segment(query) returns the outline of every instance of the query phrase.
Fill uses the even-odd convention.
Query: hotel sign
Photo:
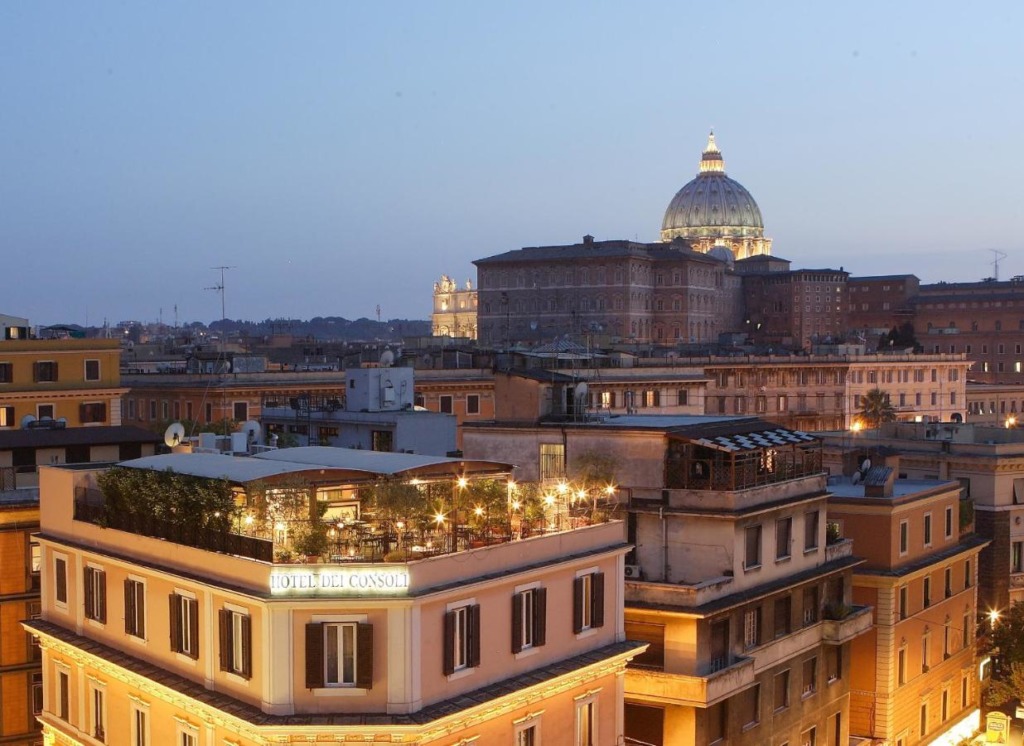
[[[275,568],[270,574],[270,592],[275,595],[345,595],[405,595],[409,587],[408,567],[352,566],[327,565],[323,566],[306,566],[290,568]]]

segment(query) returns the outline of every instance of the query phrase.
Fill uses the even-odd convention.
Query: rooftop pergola
[[[822,442],[809,434],[780,427],[771,423],[756,421],[726,422],[681,429],[668,433],[665,482],[667,488],[716,491],[732,491],[752,488],[818,473],[822,470]]]

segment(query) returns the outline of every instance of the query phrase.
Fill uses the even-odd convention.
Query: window
[[[922,703],[920,709],[919,733],[922,737],[926,734],[928,729],[927,722],[927,703]]]
[[[791,517],[776,520],[776,559],[778,560],[790,557],[791,553],[792,519]]]
[[[453,414],[453,397],[450,395],[441,395],[439,398],[439,409],[440,413]]]
[[[818,548],[819,516],[819,511],[805,513],[805,551],[809,551]]]
[[[99,423],[105,422],[107,418],[107,410],[105,402],[90,402],[80,404],[79,409],[79,416],[82,424]]]
[[[355,621],[315,622],[306,625],[306,688],[342,687],[372,689],[373,673],[373,629],[371,624]],[[228,653],[229,660],[235,656],[236,650],[241,654],[247,675],[251,675],[251,633],[244,622],[232,620],[231,649],[223,651]],[[236,638],[241,638],[243,643],[240,650],[236,647]],[[233,615],[248,619],[248,615],[229,612]]]
[[[574,581],[573,630],[576,634],[588,629],[601,628],[604,624],[604,572],[591,572],[576,577]]]
[[[928,608],[931,604],[931,580],[930,576],[924,576],[922,584],[922,602],[923,608]]]
[[[466,415],[476,415],[480,413],[480,398],[478,394],[470,394],[466,396]]]
[[[760,644],[761,626],[761,609],[758,607],[753,609],[749,609],[744,612],[744,648],[751,648]]]
[[[899,553],[901,556],[907,554],[909,542],[909,522],[906,520],[900,520],[899,537]]]
[[[921,667],[922,673],[927,673],[930,668],[929,662],[930,656],[929,657],[930,649],[930,637],[926,632],[921,640]]]
[[[248,613],[232,609],[223,608],[219,612],[220,670],[238,675],[246,679],[251,678],[252,663],[251,619]],[[325,651],[329,662],[332,650],[328,640],[325,644]],[[330,683],[339,683],[330,681],[329,672],[324,678]],[[338,665],[335,660],[335,671]],[[335,655],[338,648],[334,648]]]
[[[131,731],[132,746],[149,746],[150,742],[149,727],[149,716],[148,707],[133,703],[131,708],[132,712]]]
[[[105,696],[105,688],[101,685],[93,685],[91,688],[91,704],[89,712],[90,720],[90,731],[94,738],[101,742],[105,742],[105,729],[106,719]]]
[[[546,641],[546,588],[532,588],[515,593],[512,598],[512,653],[516,654],[526,649],[543,646]]]
[[[565,448],[564,444],[559,443],[555,444],[540,444],[540,476],[542,481],[547,480],[560,479],[564,478],[566,474],[565,453]]]
[[[760,722],[760,684],[755,684],[740,695],[743,697],[741,717],[745,728],[750,728]]]
[[[906,683],[906,652],[907,652],[905,647],[900,647],[898,651],[897,666],[897,685],[902,685]]]
[[[950,539],[953,535],[953,510],[952,506],[947,506],[945,510],[945,538]]]
[[[804,661],[803,668],[803,684],[802,693],[805,697],[817,692],[817,657],[815,656]]]
[[[966,559],[964,565],[964,589],[971,587],[972,583],[972,568],[971,559]]]
[[[208,424],[213,421],[213,406],[211,402],[207,402],[204,409],[205,416],[205,420]],[[150,419],[156,419],[155,406],[155,401],[150,401]]]
[[[179,722],[177,729],[177,736],[176,740],[177,746],[198,746],[199,742],[199,733],[198,728],[189,724]]]
[[[757,525],[745,528],[745,547],[744,568],[749,569],[761,566],[761,526]]]
[[[598,746],[598,742],[596,710],[596,700],[592,698],[576,704],[576,737],[575,746]]]
[[[898,605],[899,617],[902,620],[907,619],[909,615],[908,594],[908,590],[907,586],[901,586],[899,589],[899,607]]]
[[[29,700],[31,704],[33,715],[40,715],[43,711],[43,677],[41,672],[32,672],[30,678],[30,685]]]
[[[54,411],[54,404],[38,404],[36,408],[38,413],[36,415],[39,420],[46,419],[54,419],[55,416]]]
[[[707,738],[707,742],[710,744],[718,743],[724,739],[727,731],[727,701],[722,701],[708,708],[706,712]]]
[[[807,626],[818,621],[818,609],[819,603],[817,586],[811,586],[804,589],[803,594],[803,625]]]
[[[52,361],[38,361],[33,364],[33,382],[54,382],[58,381],[58,366],[56,362]]]
[[[946,567],[944,573],[944,593],[946,599],[952,596],[952,568]]]
[[[242,401],[242,402],[233,402],[233,420],[240,422],[244,422],[249,419],[248,414],[248,402]],[[166,412],[165,417],[166,419]]]
[[[530,722],[532,723],[519,725],[515,733],[515,746],[539,746],[539,725],[534,722]]]
[[[66,605],[67,601],[67,560],[62,557],[56,557],[54,562],[55,580],[55,602],[59,605]]]
[[[7,405],[5,406],[0,406],[0,426],[5,428],[18,426],[15,420],[15,410],[14,406]]]
[[[0,364],[0,383],[9,383],[13,382],[13,363],[5,362]]]
[[[842,676],[842,646],[831,646],[826,649],[827,680],[830,684],[839,680]]]
[[[29,557],[30,587],[34,590],[40,590],[40,576],[42,560],[41,547],[38,543],[33,541],[29,545]]]
[[[790,670],[788,669],[774,676],[774,684],[773,707],[776,712],[789,706],[789,688]]]
[[[963,675],[961,681],[961,707],[966,708],[969,703],[969,678],[967,675]]]
[[[196,599],[187,597],[177,593],[173,593],[169,596],[170,602],[170,635],[172,652],[183,654],[193,659],[199,659],[199,630],[198,603]]]
[[[84,377],[86,381],[100,381],[100,360],[90,359],[85,361],[84,366]]]
[[[790,633],[791,629],[791,596],[787,595],[782,597],[777,598],[774,603],[774,636],[777,638]]]
[[[70,671],[62,667],[57,667],[57,694],[56,713],[58,717],[66,721],[70,720]]]
[[[461,670],[477,667],[480,663],[480,607],[477,603],[453,608],[446,612],[444,620],[444,674],[449,675]]]
[[[106,580],[104,571],[87,565],[84,569],[84,611],[86,618],[102,623],[106,623]]]

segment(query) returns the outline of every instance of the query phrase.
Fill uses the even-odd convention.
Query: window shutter
[[[596,628],[603,627],[604,623],[605,597],[605,576],[603,572],[598,572],[593,575],[592,581],[593,583],[593,590],[592,627]]]
[[[538,647],[546,644],[546,588],[538,588],[534,590],[534,638],[534,646]]]
[[[40,382],[40,362],[33,362],[33,382]]]
[[[198,601],[194,599],[185,599],[184,602],[190,605],[190,618],[191,622],[189,630],[190,638],[191,657],[195,659],[199,659],[199,631],[198,608]]]
[[[90,567],[84,567],[84,605],[87,618],[93,618],[93,602],[94,598],[93,589],[93,576],[94,570]]]
[[[476,667],[480,665],[481,642],[480,604],[476,604],[468,608],[468,623],[469,631],[467,663],[468,667]]]
[[[52,364],[52,376],[51,380],[56,383],[59,379],[58,370],[58,364],[55,360]]]
[[[181,597],[172,593],[169,597],[169,606],[170,612],[169,616],[170,642],[170,647],[172,652],[181,652],[181,633],[180,626],[181,604],[180,606]]]
[[[232,625],[231,612],[225,609],[218,610],[219,632],[219,662],[221,671],[231,671],[231,654],[233,646],[233,642],[231,638],[232,630]]]
[[[305,632],[306,642],[306,688],[324,688],[324,640],[323,625],[319,623],[307,623]]]
[[[371,689],[373,680],[373,628],[371,624],[361,623],[357,625],[356,652],[356,687],[366,689]]]
[[[511,650],[514,655],[522,651],[522,647],[523,627],[522,623],[523,593],[514,593],[512,599],[512,641]]]
[[[56,586],[56,591],[55,596],[57,601],[64,603],[67,601],[67,568],[66,561],[58,559],[55,562]]]
[[[132,583],[129,579],[125,579],[124,584],[125,633],[128,634],[135,634],[139,631],[134,628],[134,620],[136,619],[135,604],[135,599],[132,587]]]
[[[94,578],[98,580],[97,587],[99,598],[98,597],[97,615],[98,621],[105,624],[107,615],[106,612],[106,580],[104,571],[94,571]]]
[[[454,661],[455,653],[454,649],[455,627],[455,614],[452,610],[445,613],[444,622],[443,661],[443,672],[446,676],[454,673]]]
[[[252,677],[252,648],[251,617],[247,615],[242,617],[241,625],[242,643],[242,670],[241,675],[248,679]]]
[[[583,629],[583,577],[576,577],[573,582],[573,632],[578,635]]]

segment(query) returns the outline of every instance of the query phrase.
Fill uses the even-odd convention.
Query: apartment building
[[[957,514],[965,527],[973,524],[976,533],[989,543],[981,551],[978,564],[978,604],[983,613],[1002,610],[1011,604],[1024,600],[1024,432],[1011,428],[952,423],[887,423],[877,430],[854,433],[823,433],[825,466],[832,475],[850,475],[863,458],[868,457],[875,463],[887,453],[899,453],[898,479],[955,481],[959,484],[961,501]]]
[[[39,492],[34,489],[0,491],[0,743],[13,746],[37,746],[44,742],[36,718],[43,708],[43,682],[41,666],[41,649],[20,626],[20,621],[40,616],[40,547],[30,538],[39,526]]]
[[[0,339],[0,429],[15,429],[30,421],[61,420],[71,427],[121,424],[121,397],[127,391],[120,384],[119,364],[120,346],[117,340],[91,339],[29,339],[27,327],[7,327]]]
[[[850,641],[871,627],[871,609],[852,603],[852,573],[857,564],[850,541],[827,542],[825,476],[822,472],[820,440],[755,418],[639,415],[608,418],[602,421],[531,424],[496,423],[467,426],[464,435],[466,456],[483,459],[499,453],[516,463],[516,479],[546,483],[554,495],[564,486],[569,495],[586,476],[587,466],[603,460],[628,519],[629,539],[635,547],[626,564],[625,613],[627,637],[649,646],[626,670],[626,736],[658,746],[724,742],[739,744],[789,743],[846,744],[849,733]]]
[[[220,511],[187,529],[168,519],[110,513],[117,492],[97,468],[44,468],[41,526],[42,619],[25,624],[42,645],[44,680],[43,723],[44,737],[63,744],[146,744],[173,741],[182,746],[256,745],[271,742],[451,744],[543,744],[595,746],[621,742],[623,667],[643,647],[625,640],[621,608],[626,526],[620,521],[586,520],[529,535],[512,518],[504,463],[315,447],[271,451],[245,458],[212,454],[168,454],[121,463],[115,477],[160,485],[186,484],[205,495],[227,487],[237,510],[228,528]],[[485,524],[469,501],[479,480],[500,485]],[[406,496],[401,520],[395,520],[394,503],[371,502],[368,491],[383,481]],[[330,525],[325,544],[314,551],[298,537]],[[281,512],[286,504],[308,507],[289,518]]]
[[[853,570],[853,601],[875,607],[873,633],[853,640],[852,654],[858,665],[851,671],[850,734],[875,742],[906,746],[938,742],[956,743],[975,734],[980,727],[979,678],[976,663],[977,594],[979,554],[988,541],[960,530],[960,484],[955,481],[897,479],[901,467],[899,456],[876,457],[864,480],[856,484],[845,478],[829,480],[828,520],[835,534],[850,539],[865,562]]]

